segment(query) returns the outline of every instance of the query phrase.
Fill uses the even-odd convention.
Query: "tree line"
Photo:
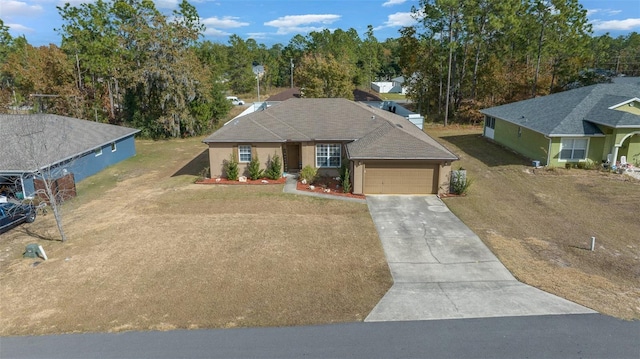
[[[587,11],[575,0],[420,0],[419,7],[412,9],[419,25],[402,29],[400,40],[403,51],[401,65],[404,74],[410,78],[412,84],[410,95],[416,102],[421,112],[439,120],[473,122],[481,120],[478,109],[511,102],[599,82],[609,81],[612,76],[620,73],[632,76],[640,76],[640,36],[636,32],[613,39],[607,34],[592,38],[592,29],[587,20]]]
[[[257,82],[254,66],[261,65],[265,70],[259,81],[261,89],[295,86],[304,88],[305,97],[353,97],[354,88],[368,89],[370,82],[404,76],[410,89],[408,96],[422,114],[435,121],[476,122],[481,119],[478,109],[606,80],[613,74],[640,75],[640,35],[635,33],[615,38],[605,35],[594,38],[584,10],[577,0],[423,0],[412,10],[418,25],[401,29],[398,38],[377,41],[372,25],[361,36],[355,29],[314,31],[305,36],[295,34],[287,45],[275,44],[270,47],[232,34],[226,44],[200,39],[204,28],[195,7],[183,0],[170,16],[162,14],[150,0],[98,0],[73,6],[68,3],[57,8],[64,24],[57,31],[61,37],[60,45],[33,47],[23,35],[13,39],[0,19],[0,112],[41,111],[139,128],[143,136],[153,138],[183,137],[204,134],[217,127],[232,107],[225,95],[256,92]]]

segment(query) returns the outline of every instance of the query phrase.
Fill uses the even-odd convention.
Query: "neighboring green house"
[[[627,78],[624,82],[594,85],[486,109],[480,111],[485,115],[484,136],[512,149],[529,158],[549,166],[564,166],[568,163],[588,162],[618,164],[622,159],[636,166],[640,165],[640,78],[631,79]]]

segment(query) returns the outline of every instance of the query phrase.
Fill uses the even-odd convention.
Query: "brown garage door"
[[[438,164],[412,161],[376,161],[376,162],[365,162],[364,187],[364,194],[430,194],[437,193],[438,187]]]

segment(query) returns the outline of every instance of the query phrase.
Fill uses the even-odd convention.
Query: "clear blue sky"
[[[398,37],[400,28],[415,23],[410,14],[411,8],[418,5],[418,0],[237,0],[191,0],[197,9],[202,21],[208,27],[203,38],[216,42],[227,43],[229,35],[236,34],[245,39],[252,38],[269,46],[276,43],[287,44],[292,37],[297,34],[305,35],[311,31],[355,28],[362,37],[370,23],[375,29],[374,35],[380,40]],[[51,43],[60,44],[60,36],[53,30],[61,27],[61,20],[56,7],[66,2],[77,4],[92,0],[0,0],[0,17],[9,28],[13,36],[25,35],[30,44],[38,46]],[[579,0],[588,12],[588,17],[593,26],[595,35],[600,35],[608,32],[613,36],[624,35],[634,31],[640,33],[640,0]],[[154,0],[158,9],[167,14],[177,6],[179,0]]]

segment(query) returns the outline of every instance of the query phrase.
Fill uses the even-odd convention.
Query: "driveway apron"
[[[367,195],[367,203],[384,249],[394,284],[364,321],[397,321],[541,315],[595,313],[592,310],[517,281],[495,256],[473,232],[453,214],[437,196],[375,196]]]

